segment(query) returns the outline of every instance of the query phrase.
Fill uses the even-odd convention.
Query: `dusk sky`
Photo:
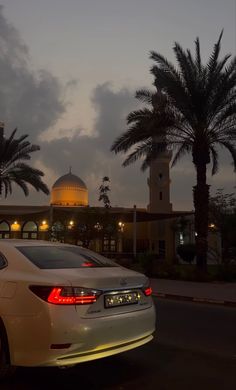
[[[98,205],[98,188],[104,176],[109,176],[111,183],[111,205],[147,207],[148,201],[147,173],[140,172],[140,161],[126,169],[121,166],[124,156],[111,154],[110,147],[115,138],[126,129],[126,115],[137,106],[134,96],[136,90],[142,87],[151,88],[153,80],[149,72],[152,63],[149,57],[150,50],[155,50],[174,62],[173,45],[175,40],[185,48],[194,49],[194,41],[198,35],[201,44],[203,59],[207,59],[223,27],[222,55],[229,52],[236,55],[236,0],[68,0],[0,0],[0,82],[0,120],[5,122],[5,132],[8,136],[16,126],[19,134],[29,134],[30,141],[41,145],[41,152],[35,153],[32,164],[45,172],[45,181],[50,188],[58,177],[68,172],[71,165],[72,172],[82,178],[88,186],[90,205]],[[191,159],[184,158],[171,172],[171,200],[175,210],[192,210],[192,187],[195,183],[195,174]],[[232,192],[235,185],[235,174],[227,153],[221,153],[221,168],[218,174],[208,179],[212,194],[218,188],[225,188],[225,192]],[[6,200],[1,200],[1,204],[49,204],[49,198],[32,190],[26,199],[19,189],[15,189],[14,194]]]

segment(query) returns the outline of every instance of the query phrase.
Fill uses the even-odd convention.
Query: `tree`
[[[118,224],[116,218],[110,213],[108,209],[101,209],[97,210],[97,208],[89,207],[82,210],[74,215],[74,223],[70,230],[70,235],[76,243],[81,240],[83,246],[89,248],[91,241],[97,239],[104,240],[105,236],[109,238],[114,237],[118,234]]]
[[[235,242],[236,244],[236,198],[235,193],[224,193],[224,189],[220,188],[216,191],[215,195],[210,197],[209,202],[209,211],[210,221],[214,228],[220,231],[222,241],[223,255],[223,259],[225,260],[229,259],[230,255],[229,250],[236,247]]]
[[[224,189],[222,188],[218,188],[214,196],[210,196],[209,200],[210,212],[214,222],[218,225],[221,225],[223,215],[227,215],[236,212],[236,197],[235,193],[224,193]]]
[[[13,131],[9,138],[4,137],[3,126],[0,124],[0,197],[3,192],[5,197],[12,193],[12,183],[17,184],[23,191],[27,197],[29,193],[28,183],[38,191],[41,191],[46,194],[49,195],[49,190],[45,183],[41,179],[45,174],[41,171],[31,167],[23,161],[31,160],[31,153],[40,150],[39,146],[31,144],[27,139],[28,135],[24,135],[16,139],[15,136],[17,129]]]
[[[99,201],[102,201],[104,205],[105,208],[111,208],[110,201],[108,194],[110,190],[109,183],[110,182],[109,177],[105,176],[106,177],[103,177],[101,186],[99,188]]]
[[[197,264],[200,270],[205,270],[208,246],[207,242],[208,228],[209,186],[206,181],[207,165],[212,162],[212,175],[218,171],[218,146],[226,148],[232,156],[234,168],[236,169],[236,150],[235,146],[236,136],[236,56],[229,61],[230,55],[219,58],[222,36],[222,32],[206,64],[202,63],[199,38],[195,42],[195,57],[190,50],[184,50],[178,43],[174,43],[174,51],[178,64],[177,68],[160,54],[152,51],[150,57],[155,63],[150,72],[154,77],[155,92],[143,90],[137,92],[136,97],[150,107],[131,112],[127,118],[128,130],[115,140],[111,149],[115,152],[126,152],[136,146],[123,163],[125,166],[135,161],[141,157],[145,157],[141,168],[146,169],[152,160],[158,157],[164,150],[169,149],[173,152],[172,166],[176,164],[179,159],[186,154],[191,154],[196,173],[196,184],[193,188],[193,194],[195,210],[195,229],[197,233],[196,242]]]

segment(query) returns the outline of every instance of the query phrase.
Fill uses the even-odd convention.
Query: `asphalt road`
[[[236,390],[236,309],[219,306],[206,305],[185,302],[162,300],[156,300],[158,317],[158,330],[153,342],[135,350],[109,358],[82,364],[70,369],[64,370],[49,368],[28,369],[24,368],[19,369],[13,378],[0,384],[0,390],[45,390],[49,389],[64,390],[103,390],[181,390]]]

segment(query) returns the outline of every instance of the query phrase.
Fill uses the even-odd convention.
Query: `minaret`
[[[148,211],[155,213],[168,213],[172,211],[172,205],[170,202],[170,182],[171,184],[170,175],[170,171],[169,167],[172,155],[171,152],[165,152],[159,157],[153,161],[150,165],[150,173],[148,181],[149,189],[149,200]]]
[[[170,202],[170,164],[172,153],[167,151],[162,154],[150,164],[150,174],[148,179],[149,191],[149,199],[148,212],[153,213],[168,214],[172,212],[172,205]],[[170,261],[173,256],[173,244],[169,226],[170,224],[168,219],[163,219],[149,222],[149,247],[150,251],[159,255],[160,257]]]

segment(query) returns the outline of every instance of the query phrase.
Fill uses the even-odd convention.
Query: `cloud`
[[[126,88],[115,90],[109,82],[97,86],[93,91],[90,102],[95,114],[94,127],[88,136],[80,125],[74,128],[59,128],[56,138],[47,136],[52,128],[54,133],[59,120],[66,111],[66,105],[63,99],[67,90],[77,86],[76,80],[69,81],[65,86],[61,85],[60,81],[44,68],[38,71],[31,68],[29,49],[22,40],[18,32],[6,19],[3,14],[3,8],[0,7],[0,102],[1,120],[6,122],[6,133],[15,127],[19,127],[19,133],[29,133],[30,141],[40,143],[41,151],[35,155],[31,163],[45,171],[45,180],[50,187],[58,176],[65,174],[72,165],[73,172],[85,180],[89,189],[91,204],[97,204],[98,188],[101,183],[102,177],[106,175],[110,177],[112,190],[111,197],[113,204],[126,205],[135,202],[141,204],[146,203],[144,192],[136,189],[142,187],[146,187],[146,179],[144,175],[140,174],[138,166],[125,169],[121,167],[121,157],[111,154],[110,148],[113,141],[125,128],[125,119],[128,113],[134,108],[136,104],[133,98],[133,92]],[[46,203],[50,200],[42,194],[32,191],[26,199],[19,189],[15,188],[13,195],[6,200],[1,200],[1,203],[35,204]]]
[[[135,202],[140,205],[144,205],[148,204],[147,193],[146,175],[140,172],[140,164],[124,169],[122,166],[122,156],[116,156],[110,152],[111,145],[114,140],[126,127],[126,117],[129,112],[134,109],[137,105],[133,96],[134,92],[126,88],[115,91],[109,82],[96,86],[90,99],[95,111],[95,120],[92,135],[86,135],[79,131],[75,132],[71,131],[68,135],[50,142],[42,142],[41,158],[47,167],[53,167],[55,173],[59,176],[68,172],[70,166],[72,166],[72,171],[83,179],[87,184],[89,191],[89,201],[91,205],[98,204],[98,189],[104,176],[109,176],[111,183],[111,192],[110,197],[112,205],[132,206]],[[65,130],[60,133],[66,134]]]
[[[6,19],[3,14],[3,7],[0,5],[0,104],[1,120],[5,122],[7,129],[19,128],[21,132],[30,134],[31,139],[35,140],[40,133],[54,125],[66,110],[66,105],[63,99],[63,87],[57,78],[53,76],[50,72],[44,69],[36,71],[31,68],[28,48],[22,41],[18,32]],[[75,84],[73,80],[68,86]]]

